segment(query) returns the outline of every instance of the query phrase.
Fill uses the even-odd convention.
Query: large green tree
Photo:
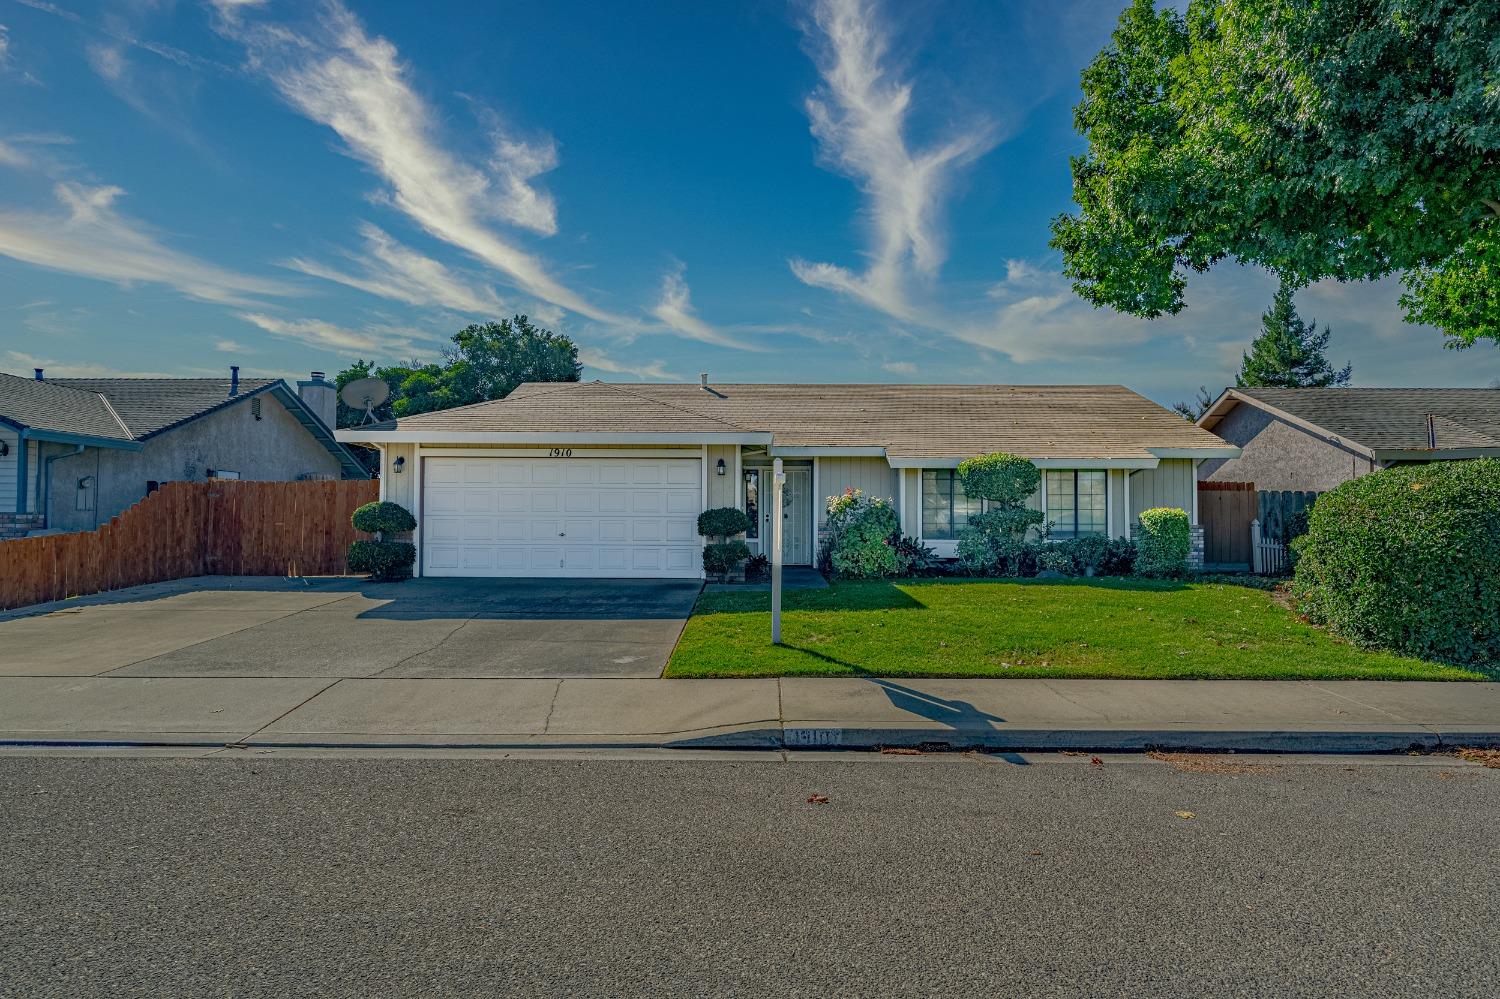
[[[392,390],[389,399],[373,412],[377,419],[397,418],[505,397],[524,381],[557,382],[579,381],[582,372],[576,345],[567,337],[536,326],[527,316],[518,315],[510,319],[468,326],[452,336],[453,347],[444,351],[442,364],[418,362],[380,366],[371,361],[359,360],[335,376],[338,389],[357,378],[376,377],[385,380]],[[351,409],[339,401],[338,422],[341,427],[357,426],[365,416],[362,409]]]
[[[1348,385],[1352,372],[1351,364],[1335,371],[1325,354],[1332,332],[1325,327],[1320,333],[1316,323],[1305,323],[1295,309],[1293,288],[1284,281],[1276,293],[1271,308],[1262,315],[1262,331],[1252,342],[1244,355],[1235,385],[1242,387],[1322,387]]]
[[[1182,309],[1186,276],[1226,259],[1268,268],[1299,286],[1325,278],[1360,280],[1402,274],[1407,319],[1438,326],[1456,348],[1500,336],[1500,4],[1493,0],[1189,0],[1186,14],[1137,0],[1122,14],[1112,41],[1084,71],[1075,121],[1089,148],[1071,161],[1077,212],[1054,219],[1052,240],[1078,293],[1091,302],[1149,318]]]

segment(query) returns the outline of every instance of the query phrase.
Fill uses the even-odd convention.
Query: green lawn
[[[985,581],[916,579],[838,583],[828,589],[787,592],[784,599],[782,647],[771,645],[768,592],[704,592],[665,671],[670,677],[832,675],[1144,678],[1405,679],[1487,679],[1472,671],[1357,648],[1299,620],[1269,592],[1236,585],[1139,581],[1130,579]]]

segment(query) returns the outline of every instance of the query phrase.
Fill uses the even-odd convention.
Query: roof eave
[[[770,446],[772,442],[770,433],[737,431],[613,432],[479,431],[433,430],[408,430],[374,431],[364,428],[350,428],[336,431],[334,435],[339,442],[378,445],[397,443],[434,444],[631,444],[640,445],[663,444],[741,444]]]
[[[142,442],[134,440],[124,440],[91,435],[41,429],[22,426],[26,440],[73,444],[130,451],[140,451],[143,447]]]
[[[1392,449],[1378,448],[1373,451],[1374,460],[1381,462],[1398,461],[1459,460],[1488,457],[1500,457],[1500,447],[1467,447],[1462,448],[1412,449]]]

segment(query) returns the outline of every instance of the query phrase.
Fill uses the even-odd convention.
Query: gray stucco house
[[[19,536],[33,530],[91,530],[144,497],[160,482],[222,478],[284,480],[370,477],[351,451],[332,436],[337,393],[318,371],[294,391],[283,379],[241,379],[236,365],[228,378],[46,378],[41,368],[30,378],[0,372],[0,537]]]
[[[1250,481],[1263,490],[1328,491],[1343,482],[1394,464],[1500,456],[1500,389],[1424,388],[1234,388],[1226,390],[1197,423],[1240,449],[1239,457],[1206,460],[1199,467],[1200,481]]]

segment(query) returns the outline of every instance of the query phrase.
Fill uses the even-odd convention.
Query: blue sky
[[[1274,289],[1269,276],[1228,266],[1193,281],[1183,314],[1153,323],[1091,308],[1070,293],[1047,241],[1047,220],[1070,205],[1067,157],[1082,147],[1070,124],[1079,71],[1106,40],[1124,0],[942,0],[916,5],[872,0],[412,3],[123,0],[103,4],[0,0],[0,371],[211,374],[239,362],[248,373],[295,376],[364,359],[434,358],[450,334],[470,322],[524,311],[579,342],[589,377],[741,381],[1122,382],[1166,403],[1227,382]],[[1353,362],[1356,385],[1486,384],[1500,375],[1496,350],[1444,351],[1436,331],[1401,324],[1394,281],[1367,285],[1320,284],[1299,294],[1301,313],[1333,327],[1332,359]]]

